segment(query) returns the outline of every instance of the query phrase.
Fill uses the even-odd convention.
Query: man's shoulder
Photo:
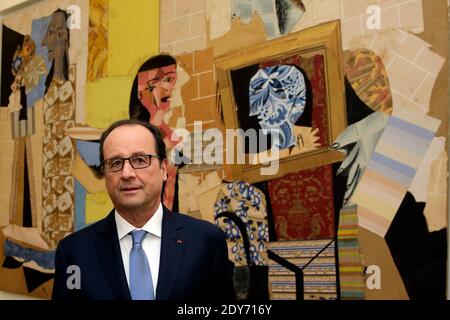
[[[184,227],[190,231],[194,231],[198,232],[207,233],[212,235],[216,235],[221,232],[220,228],[214,224],[208,221],[196,218],[183,213],[175,212],[169,212],[166,214],[172,215],[172,217],[176,222],[178,224]]]

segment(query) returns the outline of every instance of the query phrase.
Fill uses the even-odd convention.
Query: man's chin
[[[139,209],[144,207],[144,203],[142,201],[138,201],[138,200],[136,201],[125,201],[120,203],[120,207],[126,210],[134,210]]]

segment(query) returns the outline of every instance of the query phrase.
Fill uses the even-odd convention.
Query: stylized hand
[[[346,185],[346,189],[343,204],[344,205],[349,201],[361,177],[362,172],[366,167],[382,133],[386,125],[389,118],[387,114],[380,112],[375,112],[358,122],[347,127],[345,131],[340,134],[336,140],[330,147],[330,149],[340,151],[346,153],[346,157],[337,171],[337,175],[341,174],[345,172],[348,176]]]

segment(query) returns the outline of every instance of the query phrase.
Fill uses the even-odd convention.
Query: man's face
[[[158,110],[168,110],[171,102],[172,92],[175,87],[177,78],[176,71],[176,64],[163,67],[141,72],[138,75],[138,97],[142,104],[148,109],[151,114]]]
[[[117,172],[105,172],[105,181],[107,190],[112,201],[116,209],[120,212],[126,213],[137,209],[142,210],[156,210],[161,198],[162,187],[163,181],[167,180],[167,173],[166,160],[162,161],[156,158],[152,157],[150,166],[142,169],[134,169],[128,160],[125,161],[122,170]],[[103,150],[104,159],[119,158],[127,158],[134,155],[151,154],[157,154],[155,143],[155,139],[150,131],[146,128],[140,125],[124,125],[115,129],[109,134],[104,143]]]

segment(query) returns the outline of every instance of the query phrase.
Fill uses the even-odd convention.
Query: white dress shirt
[[[151,218],[141,229],[136,228],[128,222],[115,210],[115,217],[121,253],[128,286],[130,286],[129,273],[129,260],[132,247],[132,237],[130,232],[136,229],[139,230],[144,230],[148,232],[143,240],[142,245],[150,266],[153,284],[154,294],[156,298],[156,291],[158,275],[159,271],[160,255],[163,211],[161,203],[157,210]]]

